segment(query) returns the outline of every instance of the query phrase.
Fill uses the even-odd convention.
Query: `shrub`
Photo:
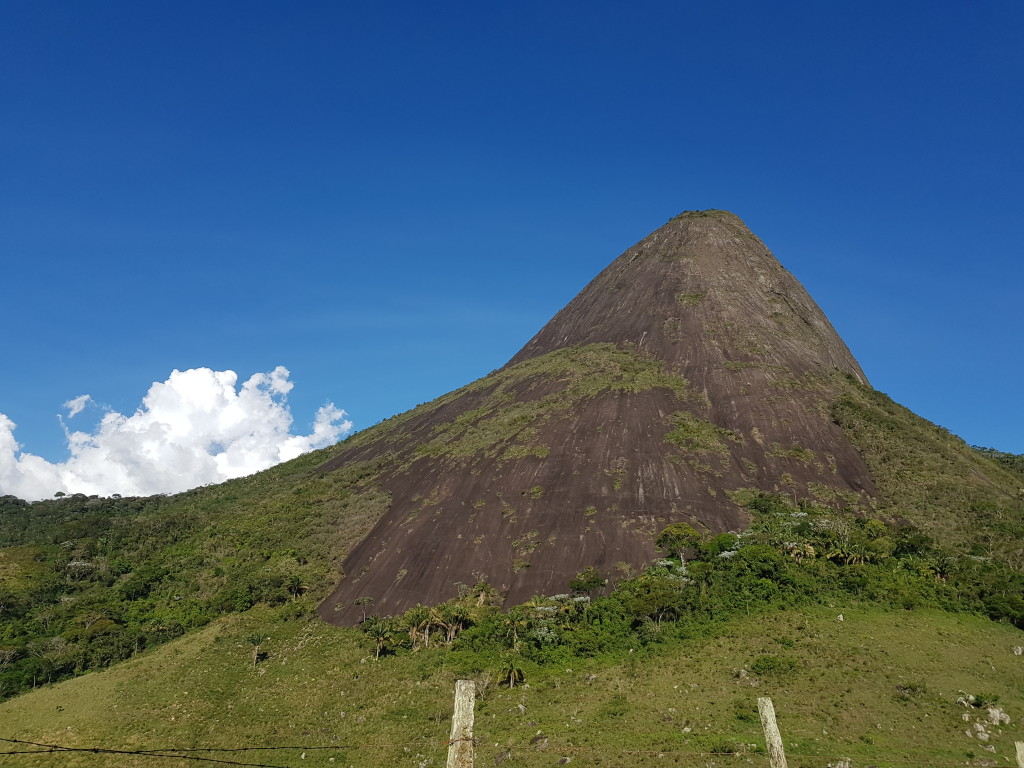
[[[772,655],[764,655],[757,658],[751,665],[750,670],[756,674],[763,677],[783,677],[794,672],[798,665],[796,660]]]
[[[594,566],[589,566],[578,573],[574,579],[570,580],[568,586],[574,593],[586,595],[606,585],[607,581]]]

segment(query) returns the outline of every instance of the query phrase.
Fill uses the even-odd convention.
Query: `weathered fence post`
[[[764,731],[771,768],[787,768],[781,735],[777,725],[773,703],[770,698],[758,698],[758,707],[761,723]]]
[[[474,760],[473,737],[473,729],[475,698],[475,683],[471,680],[456,680],[454,709],[447,762],[447,768],[473,768]]]

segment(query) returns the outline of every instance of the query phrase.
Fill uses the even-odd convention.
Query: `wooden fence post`
[[[454,709],[447,761],[447,768],[474,768],[473,729],[475,698],[475,683],[471,680],[456,680]]]
[[[782,740],[776,721],[774,706],[770,698],[758,698],[758,707],[761,723],[764,731],[771,768],[788,768],[784,752]]]

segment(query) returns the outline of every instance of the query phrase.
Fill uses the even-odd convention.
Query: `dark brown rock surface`
[[[396,614],[418,603],[437,603],[455,596],[459,585],[486,579],[514,605],[534,595],[564,592],[570,579],[591,564],[613,579],[657,556],[653,540],[663,526],[680,520],[714,532],[744,528],[745,516],[729,494],[744,487],[783,492],[844,504],[863,502],[875,492],[865,463],[829,416],[829,406],[850,378],[865,381],[859,365],[810,296],[736,216],[723,211],[685,212],[622,254],[544,327],[505,367],[474,383],[353,437],[321,471],[367,462],[367,488],[390,496],[386,513],[344,560],[342,582],[319,610],[327,621],[352,624],[362,615],[354,600],[372,597],[374,613]]]

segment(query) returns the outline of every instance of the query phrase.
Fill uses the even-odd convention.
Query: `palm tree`
[[[526,603],[529,607],[535,609],[547,606],[548,598],[538,595],[533,595]]]
[[[441,625],[441,619],[437,607],[429,607],[426,611],[426,615],[422,627],[423,627],[424,647],[429,647],[430,632],[432,625]]]
[[[401,620],[403,627],[407,630],[413,651],[418,650],[418,640],[421,628],[428,624],[430,617],[430,609],[420,604],[418,604],[404,613]]]
[[[294,574],[286,578],[285,583],[285,587],[292,596],[293,601],[297,600],[301,595],[309,589],[308,584],[304,583],[300,576]]]
[[[379,660],[379,656],[386,645],[392,640],[395,629],[395,623],[390,617],[384,618],[377,616],[371,616],[360,624],[360,629],[366,633],[375,643],[375,660]]]
[[[936,558],[934,562],[934,576],[937,581],[946,582],[949,577],[957,567],[957,558],[950,555],[943,555]]]
[[[471,593],[476,600],[477,607],[482,607],[493,600],[496,595],[496,590],[484,580],[479,580],[472,588]]]
[[[502,665],[498,672],[499,682],[506,684],[513,689],[517,683],[521,684],[524,680],[524,675],[523,671],[518,665],[515,658],[509,654],[505,654],[502,658]]]
[[[455,603],[444,603],[438,607],[439,623],[446,631],[446,643],[451,644],[457,635],[465,626],[469,621],[469,614],[465,606]]]
[[[815,548],[810,543],[802,542],[789,542],[785,544],[785,549],[796,562],[801,563],[807,559],[813,559],[816,554]]]
[[[502,618],[501,624],[505,631],[505,639],[511,639],[511,646],[513,651],[518,652],[520,644],[518,633],[519,629],[526,628],[529,624],[527,619],[517,607],[512,609],[509,613]]]

